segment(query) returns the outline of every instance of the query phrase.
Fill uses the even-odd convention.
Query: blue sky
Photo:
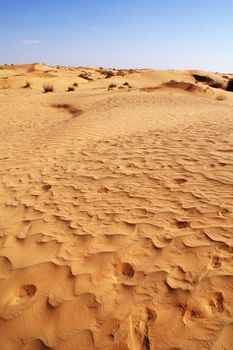
[[[202,69],[223,72],[233,72],[233,0],[227,0],[64,0],[0,0],[0,63],[20,63],[41,62],[53,65],[62,65],[128,68],[140,68],[149,67],[157,69]]]

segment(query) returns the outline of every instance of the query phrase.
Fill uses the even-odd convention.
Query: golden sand
[[[191,71],[123,71],[123,74],[106,79],[99,69],[56,67],[34,64],[3,67],[0,71],[0,318],[0,348],[4,350],[36,350],[43,349],[66,350],[197,350],[201,349],[232,350],[233,340],[233,93],[210,87],[194,80]],[[197,72],[211,77],[224,84],[226,78],[219,74]],[[43,83],[53,84],[55,93],[43,93]],[[92,81],[78,77],[83,71],[89,74]],[[74,91],[65,92],[74,82],[77,86]],[[32,87],[22,88],[27,80]],[[118,85],[109,90],[110,83]]]

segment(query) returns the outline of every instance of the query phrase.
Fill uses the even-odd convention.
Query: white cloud
[[[24,45],[37,45],[41,43],[40,40],[36,39],[25,39],[21,40],[21,43]]]

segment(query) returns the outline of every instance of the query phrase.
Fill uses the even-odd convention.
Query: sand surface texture
[[[54,67],[34,64],[22,66],[4,66],[0,71],[0,319],[0,348],[4,350],[36,350],[43,349],[66,350],[197,350],[202,349],[231,350],[233,341],[233,94],[195,81],[190,71],[175,72],[137,71],[125,71],[108,79],[97,69]],[[42,84],[48,82],[54,85],[55,93],[43,93]],[[75,91],[66,92],[67,85],[79,84]],[[89,74],[92,80],[79,77],[83,70]],[[212,78],[225,82],[223,75],[212,74]],[[28,79],[32,88],[21,88]],[[118,85],[107,90],[110,83]]]

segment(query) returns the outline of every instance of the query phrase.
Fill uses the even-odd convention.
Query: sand
[[[40,64],[15,66],[3,66],[0,72],[0,258],[0,328],[1,350],[34,350],[43,349],[66,350],[104,349],[123,350],[231,350],[233,342],[233,148],[233,93],[211,87],[194,79],[191,71],[154,71],[150,70],[126,71],[107,80],[99,69],[63,67],[51,67]],[[43,93],[43,83],[52,83],[56,89],[54,93]],[[194,72],[207,75],[225,84],[226,79],[220,74]],[[78,77],[83,71],[90,74],[92,81]],[[67,86],[78,83],[74,91],[66,92]],[[31,88],[22,88],[27,80],[31,82]],[[118,85],[108,91],[110,83]]]

